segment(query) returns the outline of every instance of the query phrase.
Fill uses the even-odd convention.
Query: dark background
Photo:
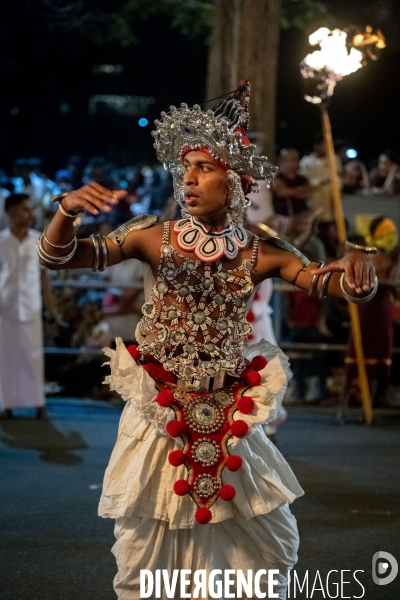
[[[64,166],[68,154],[79,154],[85,157],[95,154],[103,154],[109,159],[124,164],[132,162],[156,162],[150,133],[154,119],[171,104],[184,101],[190,104],[204,100],[207,56],[207,44],[202,38],[187,38],[170,25],[167,17],[154,17],[146,21],[138,20],[136,43],[125,49],[116,44],[96,45],[82,35],[60,31],[50,32],[44,25],[41,11],[36,9],[36,1],[15,0],[11,3],[2,2],[4,16],[0,24],[0,168],[10,169],[14,159],[20,156],[41,156],[45,161],[45,171],[50,174]],[[398,27],[396,23],[384,30],[388,46],[382,53],[379,61],[352,75],[337,86],[330,110],[334,137],[347,137],[367,163],[387,148],[400,149],[398,112],[400,105]],[[278,84],[278,111],[277,142],[279,146],[294,145],[304,152],[309,152],[311,136],[320,126],[318,109],[303,100],[299,62],[308,52],[308,31],[290,30],[282,32]],[[156,101],[143,116],[149,119],[149,126],[140,128],[137,117],[129,118],[113,113],[92,116],[88,115],[88,99],[95,94],[126,94],[155,97]],[[377,2],[325,0],[329,14],[320,18],[320,24],[342,27],[350,24],[380,26],[373,19]],[[122,75],[94,74],[93,68],[104,63],[123,65]],[[19,112],[13,116],[10,111],[17,108]]]

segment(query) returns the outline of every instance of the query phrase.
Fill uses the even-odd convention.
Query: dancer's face
[[[190,216],[195,216],[209,223],[225,225],[227,213],[226,207],[227,191],[227,185],[226,170],[212,157],[208,154],[200,151],[191,151],[184,156],[183,165],[185,168],[184,178],[185,198],[186,207]]]

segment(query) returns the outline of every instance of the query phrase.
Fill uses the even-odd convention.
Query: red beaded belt
[[[185,465],[188,477],[175,481],[174,491],[178,496],[190,495],[198,507],[195,516],[196,521],[203,524],[208,523],[212,517],[210,508],[218,498],[227,501],[232,501],[237,493],[232,485],[223,485],[221,475],[225,467],[231,471],[238,471],[242,465],[241,456],[229,454],[227,443],[230,437],[235,436],[239,438],[245,437],[248,432],[248,426],[245,420],[232,418],[237,410],[244,415],[252,413],[256,405],[251,397],[244,395],[246,390],[261,383],[260,371],[266,366],[267,362],[263,356],[256,356],[235,382],[226,389],[222,387],[208,391],[195,391],[176,384],[171,373],[164,370],[160,363],[148,362],[143,366],[155,380],[159,391],[156,400],[160,406],[173,409],[176,418],[166,425],[166,432],[173,438],[180,437],[183,441],[183,450],[173,450],[167,457],[171,465],[177,467]],[[139,359],[136,346],[131,346],[127,349],[135,359]]]

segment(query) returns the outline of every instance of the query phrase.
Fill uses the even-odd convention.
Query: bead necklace
[[[234,259],[237,255],[239,250],[245,247],[247,243],[247,232],[240,226],[233,228],[230,226],[218,231],[211,231],[212,227],[204,225],[195,217],[191,217],[177,221],[174,226],[174,230],[177,234],[177,244],[181,250],[194,253],[199,260],[209,262],[214,262],[225,256],[229,259]]]

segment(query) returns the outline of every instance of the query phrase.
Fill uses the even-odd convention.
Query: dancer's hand
[[[347,288],[359,295],[365,294],[375,287],[375,267],[368,255],[360,250],[353,250],[339,260],[332,262],[321,268],[312,270],[311,274],[321,275],[329,271],[336,271],[345,272],[345,283]]]
[[[117,204],[120,198],[126,196],[127,192],[126,190],[117,190],[111,191],[97,183],[94,182],[70,193],[62,199],[62,205],[64,209],[70,212],[78,212],[83,209],[96,216],[100,212],[110,212],[111,206]]]

